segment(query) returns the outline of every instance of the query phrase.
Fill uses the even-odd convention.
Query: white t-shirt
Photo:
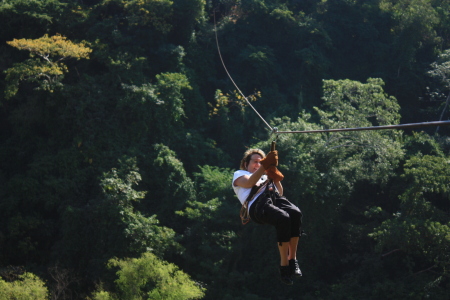
[[[241,203],[242,204],[243,204],[249,195],[251,191],[252,188],[244,188],[239,186],[235,186],[234,184],[235,180],[245,175],[249,175],[249,177],[252,173],[245,170],[239,170],[235,172],[234,173],[232,184],[233,189],[238,198]],[[264,191],[264,189],[260,191],[259,191],[248,204],[248,208],[249,210],[251,205],[257,197]],[[256,185],[260,185],[267,180],[267,175],[262,175],[261,177],[256,184]]]

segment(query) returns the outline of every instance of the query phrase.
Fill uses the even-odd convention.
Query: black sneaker
[[[283,283],[287,285],[292,285],[293,283],[293,279],[292,281],[290,267],[288,266],[280,266],[280,279]]]
[[[299,267],[298,262],[296,259],[291,259],[290,261],[289,259],[289,264],[290,272],[291,276],[300,277],[302,276],[302,273]]]

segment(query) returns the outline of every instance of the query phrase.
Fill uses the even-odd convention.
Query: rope
[[[217,32],[216,25],[215,10],[214,13],[214,27],[216,42],[218,53],[223,66],[228,76],[233,84],[246,101],[247,103],[261,119],[269,128],[271,132],[273,129],[264,119],[258,112],[251,104],[249,100],[247,98],[242,92],[234,81],[227,69],[223,60],[220,49],[219,45]]]
[[[247,103],[261,119],[266,125],[270,130],[272,134],[276,134],[278,138],[278,134],[291,133],[314,133],[333,132],[352,131],[375,130],[397,129],[406,128],[412,128],[430,126],[441,126],[450,125],[450,121],[440,121],[430,122],[414,123],[393,125],[379,126],[366,127],[348,128],[328,129],[316,130],[294,131],[278,131],[278,127],[271,127],[258,112],[253,106],[247,98],[242,92],[234,81],[227,69],[221,54],[218,39],[216,24],[215,11],[214,12],[214,27],[216,43],[219,56],[222,64],[229,78],[238,91],[246,101]]]
[[[276,134],[291,133],[314,133],[329,132],[352,131],[375,130],[395,129],[406,128],[412,128],[430,126],[441,126],[450,125],[450,121],[436,121],[432,122],[413,123],[405,124],[392,125],[378,126],[366,127],[348,128],[328,129],[316,130],[294,131],[278,131],[275,126],[274,129]]]

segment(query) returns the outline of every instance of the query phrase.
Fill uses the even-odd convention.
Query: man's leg
[[[299,239],[299,237],[292,237],[289,242],[289,249],[288,260],[290,268],[291,275],[298,277],[301,277],[302,275],[301,271],[299,267],[298,262],[296,258],[297,247]]]
[[[277,243],[280,254],[280,266],[289,266],[288,257],[290,249],[290,242],[285,242],[281,243]]]
[[[251,214],[253,213],[255,218],[263,223],[272,225],[275,227],[277,234],[277,245],[279,250],[280,256],[280,278],[282,282],[289,285],[293,284],[292,278],[291,271],[288,259],[289,251],[289,242],[291,235],[290,229],[291,227],[291,223],[289,214],[283,210],[272,204],[271,200],[262,207],[255,207],[255,211],[251,209]]]
[[[296,259],[296,255],[299,239],[299,237],[292,237],[289,242],[289,247],[288,260],[295,259]]]
[[[289,248],[290,242],[279,242],[277,243],[280,255],[280,278],[282,282],[288,285],[292,285],[293,283],[291,276],[291,270],[288,259]]]

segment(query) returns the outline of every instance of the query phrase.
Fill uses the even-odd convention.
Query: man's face
[[[261,167],[261,163],[260,162],[262,158],[259,154],[252,154],[251,158],[247,166],[247,171],[251,172],[249,173],[253,173],[256,171]]]

